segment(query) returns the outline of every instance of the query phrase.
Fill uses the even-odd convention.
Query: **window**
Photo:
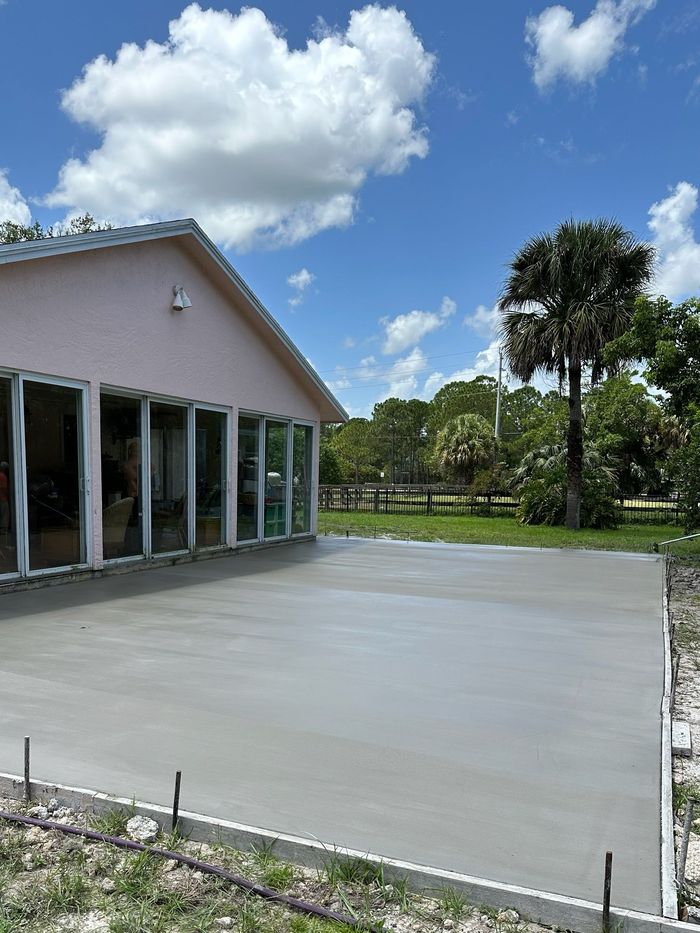
[[[226,454],[227,436],[227,415],[223,412],[205,409],[197,409],[195,426],[196,472],[196,530],[195,543],[198,548],[220,546],[226,542],[226,520],[227,458]]]
[[[187,406],[158,402],[150,402],[150,448],[151,460],[150,469],[152,554],[167,553],[188,549],[189,527],[187,494],[188,484],[188,451],[187,436],[188,410]]]
[[[260,430],[260,418],[240,415],[238,423],[238,459],[237,482],[237,540],[240,542],[258,539],[258,518],[259,510],[258,497]]]
[[[28,523],[29,570],[38,570],[79,564],[85,561],[85,540],[82,461],[83,457],[82,390],[70,386],[23,380],[23,387],[27,517]]]
[[[271,420],[265,420],[265,494],[264,535],[265,539],[286,536],[287,496],[288,481],[287,474],[288,423]]]
[[[311,528],[313,447],[313,427],[295,424],[293,430],[292,506],[292,534],[310,533]]]
[[[18,572],[17,545],[17,529],[14,503],[15,495],[14,461],[13,456],[12,381],[8,378],[0,378],[0,575]]]
[[[100,406],[101,414],[101,456],[103,555],[106,560],[144,555],[143,529],[143,480],[141,411],[142,403],[140,399],[102,393]]]

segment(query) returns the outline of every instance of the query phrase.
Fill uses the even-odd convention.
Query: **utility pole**
[[[497,392],[494,435],[496,439],[500,439],[501,425],[501,405],[502,383],[502,373],[503,353],[502,348],[499,347],[499,360],[498,377]]]

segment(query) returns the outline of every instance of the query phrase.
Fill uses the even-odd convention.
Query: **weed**
[[[451,888],[445,888],[441,890],[439,901],[441,910],[445,916],[457,921],[464,915],[468,905],[463,894]]]
[[[128,821],[135,815],[136,811],[135,803],[132,803],[126,810],[116,809],[108,810],[101,814],[93,814],[89,816],[88,821],[90,828],[105,835],[118,836],[122,836],[126,835]]]
[[[374,864],[365,859],[357,858],[346,858],[335,853],[325,862],[325,874],[329,883],[336,886],[340,884],[361,885],[376,884],[380,887],[384,887],[384,871],[382,863]]]
[[[71,911],[80,908],[85,901],[89,887],[79,870],[71,870],[62,869],[59,873],[49,878],[44,889],[47,906],[54,911]]]
[[[684,815],[688,798],[693,796],[696,800],[700,800],[700,784],[690,783],[692,784],[674,784],[673,789],[673,809],[682,816]]]

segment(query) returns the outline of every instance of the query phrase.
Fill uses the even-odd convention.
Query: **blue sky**
[[[539,2],[406,2],[397,8],[323,2],[267,2],[242,14],[239,6],[200,7],[158,0],[101,4],[64,0],[60,3],[0,0],[0,45],[3,62],[0,213],[49,223],[86,210],[119,224],[192,215],[199,220],[333,388],[351,414],[365,414],[387,394],[428,397],[449,378],[495,372],[494,307],[509,259],[524,239],[569,217],[613,216],[659,247],[657,289],[676,299],[700,290],[700,244],[696,241],[700,94],[700,5],[694,0],[571,0],[560,6]]]

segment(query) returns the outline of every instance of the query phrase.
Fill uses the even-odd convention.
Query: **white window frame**
[[[232,443],[232,409],[229,407],[205,403],[194,402],[193,407],[192,419],[193,431],[192,440],[193,462],[192,474],[193,484],[193,494],[191,498],[193,505],[193,551],[198,553],[215,551],[231,547],[232,503],[231,491]],[[221,544],[202,547],[196,547],[196,438],[196,410],[201,410],[217,412],[225,415],[224,442],[225,447],[224,482],[222,491],[225,495],[225,507],[222,514],[223,530],[223,540]]]
[[[19,579],[34,579],[88,569],[93,565],[93,534],[90,456],[91,448],[90,417],[91,399],[89,382],[22,370],[0,368],[0,375],[11,380],[11,430],[13,450],[13,496],[15,507],[15,542],[18,568],[15,572],[0,575],[0,580],[4,582]],[[80,550],[85,559],[77,563],[48,568],[29,569],[29,549],[25,431],[24,414],[24,382],[30,382],[75,389],[79,391],[78,449],[79,488],[81,513],[80,536]]]

